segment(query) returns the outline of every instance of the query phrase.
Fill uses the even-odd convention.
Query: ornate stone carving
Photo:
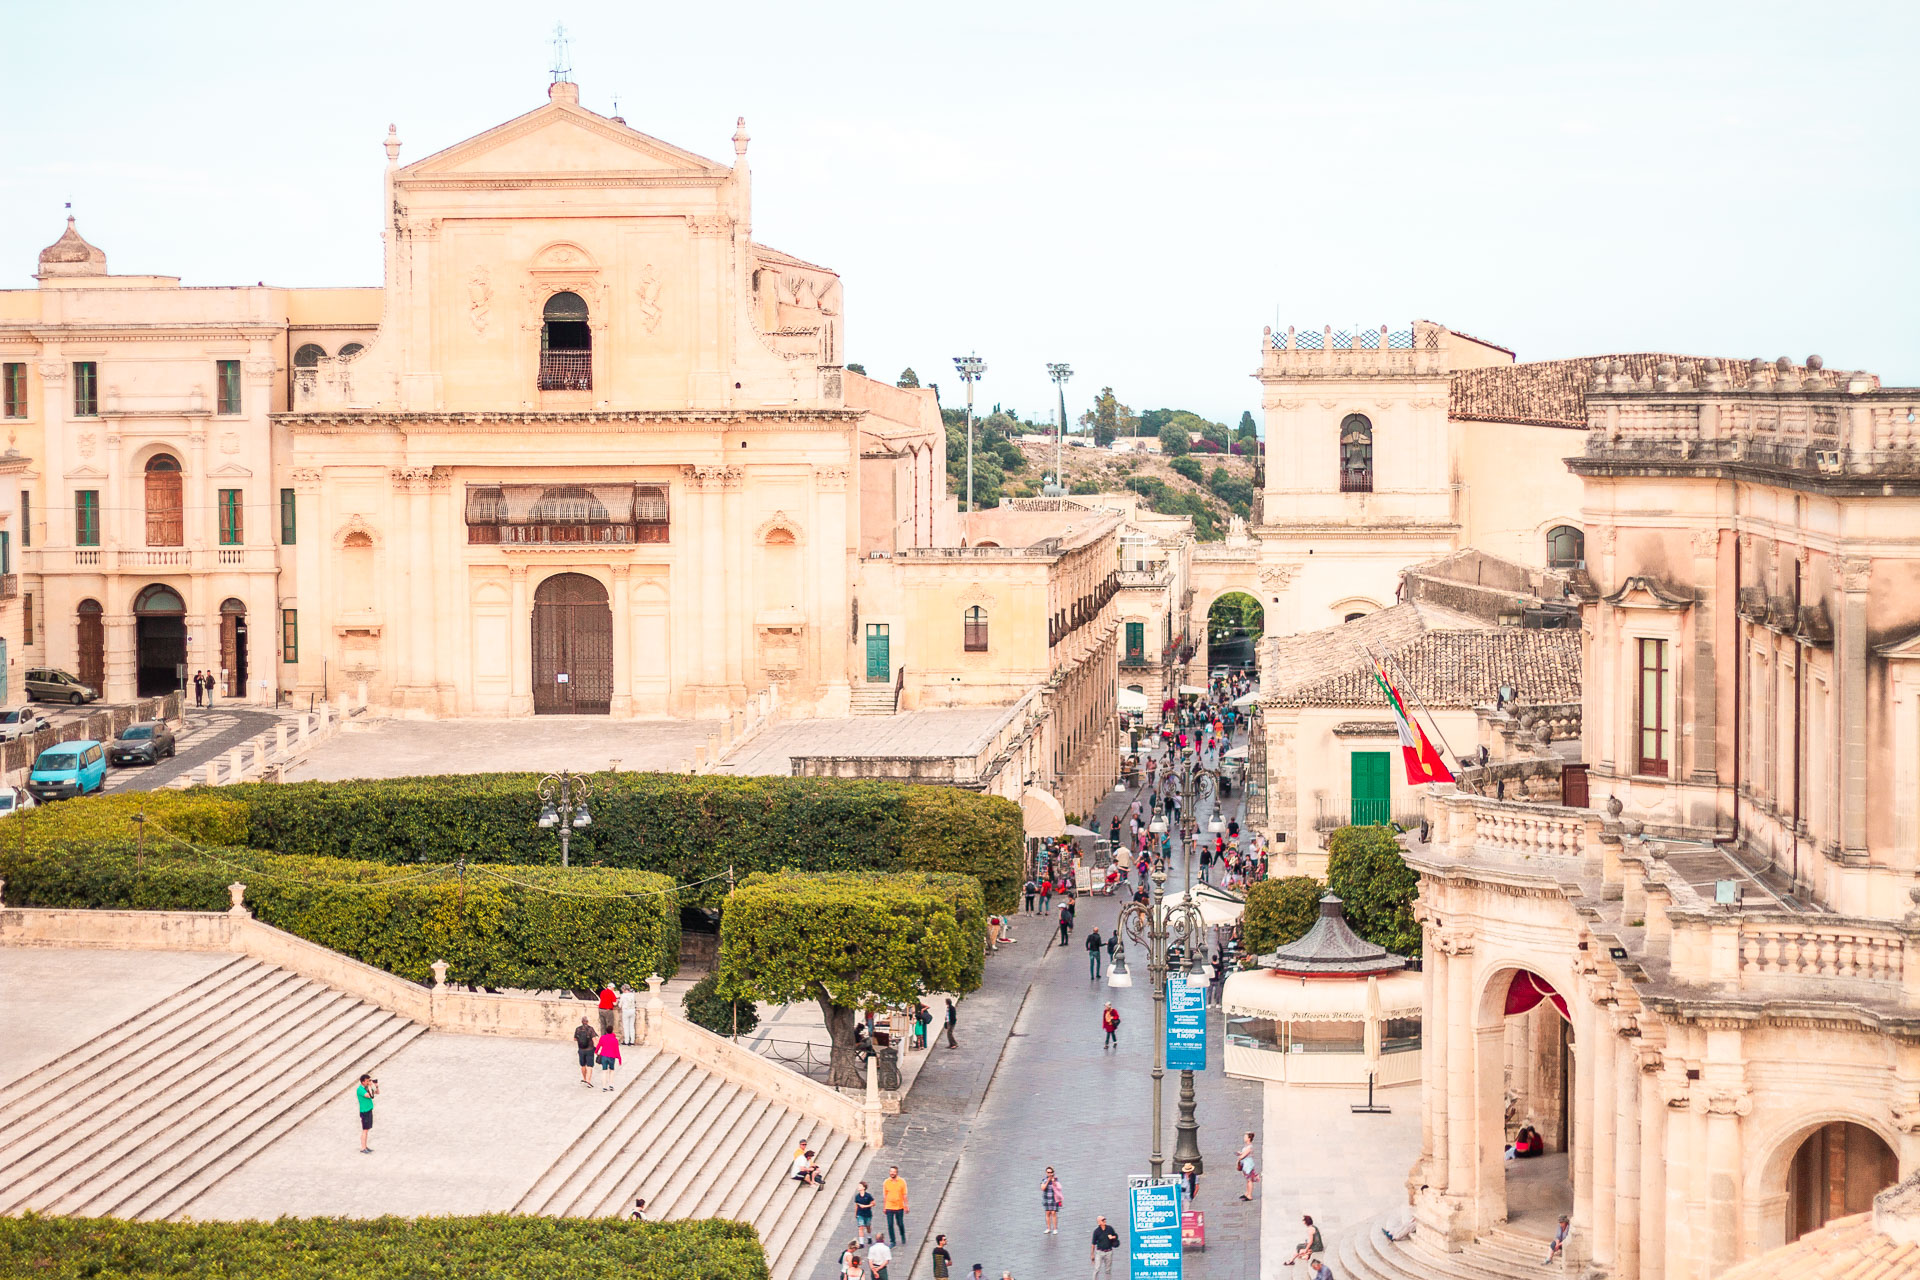
[[[1475,938],[1474,932],[1469,928],[1458,926],[1433,931],[1433,943],[1442,953],[1452,957],[1472,955]]]
[[[82,458],[92,458],[96,451],[96,437],[94,432],[83,432],[76,437],[76,445],[77,451]]]
[[[243,362],[244,372],[255,381],[269,379],[278,371],[278,363],[271,355],[248,358]]]
[[[686,220],[689,228],[694,235],[699,236],[721,235],[729,232],[733,225],[733,219],[725,215],[688,215]]]
[[[318,485],[322,477],[321,471],[316,468],[295,468],[289,474],[296,485]]]
[[[1690,535],[1690,543],[1693,554],[1697,557],[1705,558],[1714,556],[1717,552],[1720,532],[1716,529],[1695,529]]]
[[[1891,1117],[1894,1127],[1904,1132],[1911,1133],[1920,1132],[1920,1099],[1903,1102],[1895,1102],[1891,1108]]]
[[[391,478],[396,488],[403,488],[411,492],[426,492],[433,478],[433,468],[429,467],[390,468]]]
[[[656,330],[663,316],[663,308],[659,300],[662,287],[662,283],[653,264],[649,263],[641,268],[635,291],[635,310],[638,327],[642,332],[651,333]]]
[[[956,602],[964,608],[977,607],[989,609],[996,603],[996,597],[976,582],[957,595]]]
[[[228,455],[233,455],[239,453],[241,446],[241,439],[237,432],[226,432],[221,434],[218,441],[218,447],[221,453]]]
[[[784,531],[797,544],[804,541],[801,529],[784,510],[777,510],[756,528],[754,538],[755,544],[765,544],[773,533]]]
[[[63,362],[48,360],[38,362],[37,370],[39,377],[43,383],[50,386],[63,384],[67,376],[67,365]]]
[[[494,293],[490,273],[485,265],[476,267],[468,282],[470,323],[477,334],[485,334],[491,320],[491,310]]]
[[[1293,578],[1304,566],[1297,564],[1278,564],[1262,567],[1257,576],[1262,586],[1277,590],[1284,589],[1289,586]]]
[[[832,492],[844,491],[850,479],[849,468],[844,466],[824,466],[815,468],[816,485],[821,491]]]
[[[1750,1114],[1753,1108],[1752,1095],[1747,1089],[1716,1090],[1709,1094],[1706,1103],[1706,1109],[1709,1114],[1720,1115],[1730,1115],[1743,1117]]]
[[[347,540],[357,534],[366,536],[376,549],[381,544],[381,538],[377,530],[359,513],[351,513],[336,531],[332,542],[336,548],[343,547]]]
[[[743,474],[741,467],[726,465],[700,465],[683,465],[682,474],[689,487],[718,491],[737,488]]]
[[[1871,570],[1871,560],[1866,557],[1849,556],[1840,559],[1839,568],[1843,590],[1851,592],[1863,592],[1868,589]]]

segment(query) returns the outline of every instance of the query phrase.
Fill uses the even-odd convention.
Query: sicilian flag
[[[1378,661],[1370,656],[1373,672],[1395,718],[1409,784],[1451,782],[1455,780],[1445,762],[1416,721],[1409,716],[1401,696]]]

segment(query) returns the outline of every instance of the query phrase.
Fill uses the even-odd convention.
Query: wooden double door
[[[531,622],[532,689],[535,714],[609,714],[613,689],[613,649],[611,608],[605,588],[596,580],[583,574],[565,573],[544,579],[536,590]]]

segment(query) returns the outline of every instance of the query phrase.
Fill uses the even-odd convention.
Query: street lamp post
[[[975,353],[962,357],[954,357],[953,361],[966,389],[966,439],[967,445],[966,478],[967,530],[970,536],[971,516],[974,510],[973,445],[974,430],[973,423],[974,385],[986,371],[986,365]]]
[[[544,830],[558,827],[563,868],[569,866],[569,849],[571,830],[588,828],[592,820],[586,800],[594,788],[589,776],[564,770],[541,778],[537,790],[543,806],[536,824]]]
[[[1156,819],[1148,829],[1157,838],[1149,878],[1150,898],[1148,903],[1129,902],[1121,908],[1120,921],[1129,936],[1147,946],[1149,980],[1154,1008],[1152,1087],[1152,1138],[1149,1164],[1152,1177],[1159,1178],[1163,1173],[1162,1130],[1165,1035],[1165,990],[1169,941],[1191,953],[1190,940],[1198,937],[1203,926],[1198,912],[1189,899],[1174,907],[1163,899],[1167,870],[1157,839],[1167,831],[1165,819]],[[1191,1120],[1191,1072],[1183,1072],[1182,1121]],[[1200,1168],[1196,1143],[1192,1154],[1183,1158],[1194,1162],[1197,1173]],[[1182,1162],[1181,1147],[1176,1143],[1175,1162]]]
[[[1191,907],[1192,869],[1194,857],[1193,837],[1197,830],[1197,802],[1208,799],[1215,800],[1215,812],[1208,825],[1209,832],[1224,832],[1224,824],[1218,817],[1218,792],[1219,768],[1207,768],[1195,758],[1183,761],[1182,778],[1181,843],[1185,853],[1183,899],[1195,913],[1195,926],[1190,936],[1190,944],[1183,948],[1184,967],[1190,975],[1200,971],[1199,948],[1205,944],[1196,909]],[[1182,1070],[1174,1156],[1177,1166],[1191,1161],[1197,1173],[1205,1171],[1197,1137],[1196,1101],[1192,1070]]]
[[[1054,481],[1063,497],[1067,492],[1064,470],[1064,435],[1066,428],[1066,412],[1064,404],[1064,384],[1073,375],[1070,366],[1064,363],[1048,363],[1046,367],[1057,388],[1059,399],[1059,424],[1056,436],[1056,463]]]

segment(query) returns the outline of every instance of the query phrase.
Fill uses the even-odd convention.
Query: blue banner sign
[[[1167,1005],[1165,1058],[1167,1068],[1174,1070],[1205,1070],[1207,1057],[1206,1034],[1207,983],[1197,975],[1172,974],[1167,977],[1166,993]]]
[[[1181,1186],[1178,1178],[1129,1177],[1129,1230],[1130,1280],[1182,1280],[1183,1248],[1181,1229]]]

